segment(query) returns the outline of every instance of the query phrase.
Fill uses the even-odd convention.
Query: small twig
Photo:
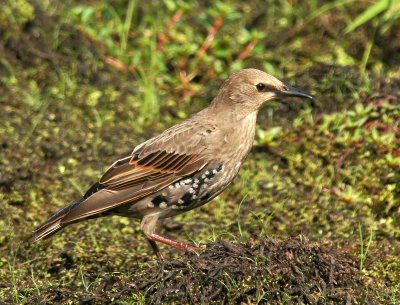
[[[348,149],[343,155],[337,162],[335,168],[335,175],[336,185],[338,182],[338,173],[346,158],[351,155],[354,151],[354,149]]]
[[[248,44],[243,52],[239,55],[237,59],[238,61],[242,61],[249,56],[249,55],[254,48],[257,42],[255,39]]]
[[[222,25],[223,21],[222,17],[218,17],[215,21],[213,25],[210,29],[206,38],[200,48],[195,57],[194,62],[196,62],[205,54],[207,50],[210,46],[213,40],[219,29]],[[181,83],[187,86],[192,79],[197,75],[199,71],[197,69],[193,71],[188,75],[186,75],[186,71],[185,70],[187,65],[187,61],[188,60],[184,59],[179,63],[181,70],[180,75]],[[208,73],[207,71],[206,76]]]
[[[201,84],[205,84],[206,82],[207,81],[214,76],[215,76],[215,71],[211,68],[210,67],[201,79],[200,82]]]
[[[79,29],[83,34],[85,37],[92,41],[97,42],[98,42],[98,40],[95,36],[88,33],[85,29],[83,25],[81,25],[80,24]]]
[[[295,137],[291,137],[290,140],[292,142],[298,141],[302,139],[302,137],[300,136],[293,136]]]
[[[187,75],[186,76],[186,71],[181,71],[180,74],[179,73],[181,83],[185,85],[186,86],[188,86],[191,80],[197,75],[198,71],[196,70]]]
[[[163,46],[167,39],[169,35],[169,33],[171,29],[180,19],[183,13],[181,9],[180,9],[177,11],[176,12],[168,23],[166,28],[164,32],[160,33],[159,32],[158,38],[157,51],[161,51],[163,47]]]
[[[392,154],[398,157],[400,157],[400,151],[393,149],[392,150]]]
[[[115,68],[124,72],[137,72],[138,70],[137,68],[132,66],[128,66],[124,63],[121,61],[111,57],[103,57],[103,60],[109,65]]]
[[[196,60],[200,59],[206,52],[222,24],[223,24],[223,19],[220,17],[218,17],[215,21],[213,26],[209,31],[208,35],[197,53],[195,59]]]
[[[369,122],[368,122],[365,124],[364,124],[363,128],[368,130],[371,129],[371,125],[375,123],[377,120],[373,120]]]

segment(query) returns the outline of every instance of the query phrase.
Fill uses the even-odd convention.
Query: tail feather
[[[40,229],[33,234],[35,234],[32,240],[34,242],[49,238],[51,236],[66,226],[64,226],[61,225],[61,220],[57,220],[57,221],[45,227],[40,230]]]
[[[34,234],[33,241],[37,241],[48,238],[69,224],[60,224],[64,216],[67,215],[70,210],[84,201],[85,200],[84,196],[74,201],[70,204],[64,208],[59,211],[44,222],[34,229]]]

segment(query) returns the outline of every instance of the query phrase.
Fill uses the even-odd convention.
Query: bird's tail
[[[67,215],[70,210],[85,200],[85,198],[81,197],[74,201],[70,204],[64,208],[59,211],[44,222],[34,229],[34,235],[32,239],[33,242],[39,241],[48,238],[57,232],[62,229],[70,223],[62,224],[62,220],[65,215]]]

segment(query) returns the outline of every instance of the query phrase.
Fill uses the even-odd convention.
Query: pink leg
[[[190,252],[196,251],[200,251],[205,249],[205,246],[199,247],[197,247],[192,245],[184,244],[186,243],[176,241],[164,236],[156,234],[157,233],[153,233],[146,236],[152,246],[153,250],[154,250],[156,255],[161,259],[164,259],[158,247],[155,242],[156,241],[161,242],[167,245],[169,245],[177,249],[184,250]]]
[[[164,257],[159,249],[159,248],[155,242],[156,241],[154,241],[150,239],[148,239],[149,242],[153,250],[157,256],[160,260],[164,260]]]

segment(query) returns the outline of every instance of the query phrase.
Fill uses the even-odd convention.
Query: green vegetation
[[[313,303],[400,304],[400,51],[399,1],[221,1],[80,1],[3,0],[0,17],[0,303],[31,304],[59,303],[128,304],[160,302],[191,303]],[[158,231],[177,239],[208,243],[205,253],[187,255],[164,246],[162,250],[172,261],[159,265],[139,229],[138,220],[115,217],[89,221],[69,227],[48,241],[35,244],[29,242],[31,230],[50,215],[84,192],[119,155],[204,107],[210,102],[222,80],[232,72],[245,67],[256,67],[314,95],[314,101],[271,103],[260,114],[256,144],[241,172],[230,188],[209,204],[164,222]]]

